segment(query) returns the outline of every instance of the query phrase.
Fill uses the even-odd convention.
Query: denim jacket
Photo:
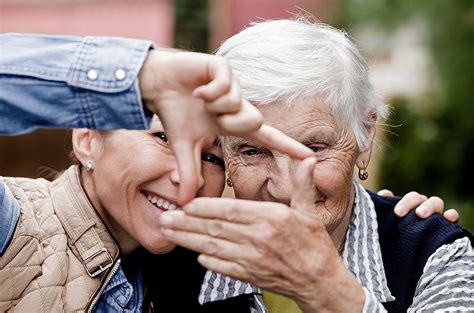
[[[90,128],[108,130],[120,128],[135,129],[145,129],[149,127],[152,113],[143,109],[138,83],[138,73],[153,43],[149,41],[107,37],[92,37],[52,36],[21,34],[0,34],[0,134],[20,134],[30,132],[38,128]],[[129,282],[122,269],[119,269],[104,290],[100,299],[95,308],[96,312],[116,311],[139,312],[143,304],[143,279],[138,268]],[[0,257],[7,247],[15,229],[19,216],[19,205],[0,178]]]

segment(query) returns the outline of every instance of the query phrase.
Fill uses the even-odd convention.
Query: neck
[[[106,226],[110,234],[114,239],[120,249],[120,253],[122,256],[126,256],[130,254],[140,246],[133,238],[131,238],[128,234],[117,222],[108,212],[106,208],[102,204],[96,192],[96,189],[93,178],[92,178],[90,173],[81,168],[80,173],[81,184],[90,202],[97,213],[103,222]]]

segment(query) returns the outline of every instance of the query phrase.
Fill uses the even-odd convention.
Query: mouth
[[[165,211],[181,210],[181,207],[177,206],[177,204],[173,202],[163,198],[155,194],[142,190],[142,193],[148,201],[151,204],[157,208],[162,210]]]

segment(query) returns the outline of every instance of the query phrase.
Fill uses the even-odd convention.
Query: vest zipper
[[[118,259],[112,268],[112,269],[108,274],[106,278],[90,304],[89,308],[86,312],[91,313],[98,300],[99,300],[100,296],[105,288],[108,284],[117,271],[121,263],[121,261],[122,260]]]

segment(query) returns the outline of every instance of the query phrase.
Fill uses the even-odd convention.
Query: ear
[[[95,146],[95,142],[97,139],[98,134],[94,131],[89,129],[74,129],[72,133],[72,140],[73,150],[76,157],[83,166],[85,166],[88,160],[94,160],[97,152]]]
[[[376,131],[376,127],[377,113],[373,112],[374,113],[370,113],[369,120],[366,124],[366,128],[368,133],[367,139],[364,146],[361,150],[356,160],[356,164],[359,169],[366,169],[370,162],[373,144],[375,137]]]

